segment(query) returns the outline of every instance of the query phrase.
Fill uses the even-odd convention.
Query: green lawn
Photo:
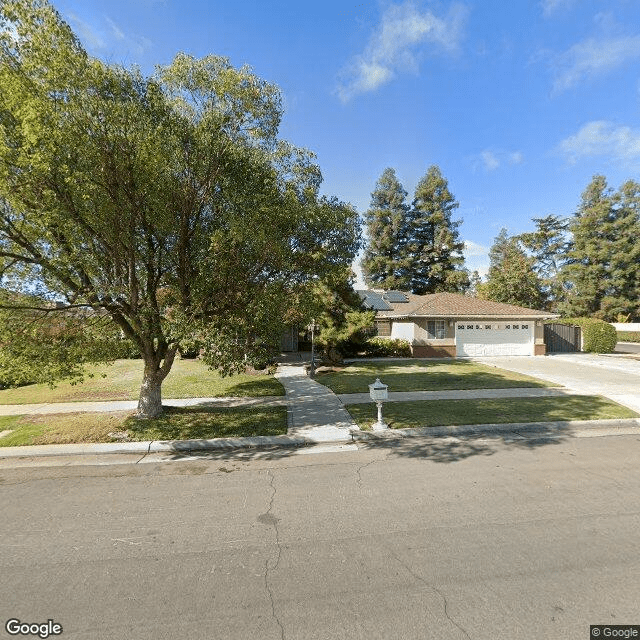
[[[640,332],[631,332],[621,331],[617,333],[617,340],[620,342],[631,342],[640,343]]]
[[[398,429],[437,426],[502,423],[630,418],[638,417],[638,414],[623,406],[598,396],[563,396],[561,397],[517,398],[482,400],[443,400],[404,402],[386,402],[383,408],[383,417],[390,427]],[[369,428],[377,419],[376,409],[373,404],[355,404],[345,406],[361,429]]]
[[[202,439],[226,437],[244,437],[287,434],[287,416],[286,407],[205,408],[199,407],[175,408],[165,406],[165,412],[160,418],[153,420],[139,420],[127,412],[115,412],[107,414],[85,413],[0,417],[0,430],[15,429],[12,433],[0,439],[0,447],[26,445],[111,442],[121,440],[108,434],[127,432],[127,441]]]
[[[336,371],[317,374],[316,380],[339,394],[358,393],[368,393],[368,387],[377,377],[389,387],[389,391],[408,391],[462,389],[516,388],[529,387],[547,387],[560,386],[528,376],[468,361],[434,361],[413,359],[393,362],[368,362],[354,363]]]
[[[117,360],[111,365],[92,366],[88,370],[95,377],[87,377],[83,383],[73,385],[67,382],[62,382],[53,389],[44,384],[32,385],[0,391],[0,404],[15,404],[84,401],[137,400],[139,393],[143,365],[141,360]],[[273,396],[284,395],[284,388],[273,376],[242,374],[222,378],[216,371],[211,371],[200,360],[176,360],[170,373],[162,385],[162,394],[164,398],[210,397],[223,396]]]

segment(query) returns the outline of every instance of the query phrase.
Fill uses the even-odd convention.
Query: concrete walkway
[[[635,411],[640,413],[640,361],[615,356],[584,353],[557,353],[543,357],[503,356],[472,358],[476,362],[536,377],[548,381],[564,385],[566,389],[572,393],[580,393],[600,395],[619,403]]]
[[[481,389],[459,390],[427,391],[399,392],[389,392],[389,401],[450,400],[479,399],[510,398],[558,397],[566,395],[592,395],[588,392],[583,390],[572,390],[556,388],[504,388],[502,389]],[[343,404],[357,404],[372,403],[368,393],[359,393],[357,394],[341,394],[337,396]]]
[[[131,411],[137,408],[138,400],[130,401],[73,402],[61,403],[22,404],[12,405],[0,405],[0,416],[21,415],[25,414],[34,415],[85,412],[100,412]],[[224,397],[173,399],[163,399],[162,403],[166,406],[185,407],[193,407],[197,406],[208,407],[284,406],[287,401],[283,396],[267,396],[265,397]]]
[[[275,376],[284,386],[288,403],[288,435],[304,437],[311,441],[319,442],[342,441],[351,439],[350,428],[356,427],[341,401],[331,390],[309,378],[303,365],[283,363],[279,365],[278,370]]]

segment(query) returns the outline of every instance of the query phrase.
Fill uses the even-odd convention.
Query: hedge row
[[[549,321],[547,323],[555,323],[575,326],[579,326],[582,331],[582,351],[593,353],[612,353],[615,349],[618,337],[615,328],[609,323],[599,319],[589,318],[562,318]]]
[[[410,343],[406,340],[375,337],[371,337],[364,343],[364,347],[360,354],[365,357],[411,357],[411,348]]]

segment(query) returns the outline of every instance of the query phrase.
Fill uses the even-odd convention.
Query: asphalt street
[[[0,491],[3,514],[0,520],[0,606],[4,638],[4,622],[11,618],[30,623],[52,620],[63,627],[62,639],[349,639],[589,639],[589,624],[640,624],[640,436],[579,437],[416,438],[377,444],[373,447],[307,455],[295,450],[251,451],[204,454],[193,459],[138,465],[117,457],[122,465],[0,468]]]

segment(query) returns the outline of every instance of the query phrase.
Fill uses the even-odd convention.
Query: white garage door
[[[534,355],[534,325],[533,321],[523,322],[482,323],[477,322],[457,322],[456,327],[456,355],[461,356],[488,356],[511,355]]]

